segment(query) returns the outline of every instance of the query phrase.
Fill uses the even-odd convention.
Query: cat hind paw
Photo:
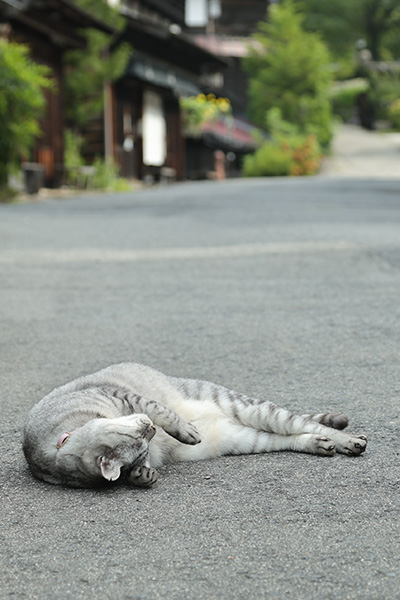
[[[348,425],[349,420],[347,416],[343,414],[337,413],[331,413],[329,421],[326,425],[333,428],[338,430],[342,430],[346,428]]]
[[[358,436],[351,436],[339,451],[344,454],[351,456],[358,456],[363,453],[366,449],[367,443],[367,437],[363,435]]]
[[[333,456],[336,451],[336,447],[333,441],[327,437],[319,436],[315,436],[314,442],[315,444],[315,453],[321,456]]]

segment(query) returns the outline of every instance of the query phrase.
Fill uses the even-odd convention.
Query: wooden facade
[[[222,89],[221,71],[229,72],[230,68],[224,56],[217,56],[212,49],[199,45],[185,26],[185,0],[120,0],[119,9],[126,22],[125,30],[117,35],[109,27],[78,8],[72,0],[0,0],[0,25],[5,22],[10,29],[9,39],[28,44],[34,60],[50,67],[54,81],[54,91],[46,91],[47,109],[42,121],[42,136],[37,140],[31,156],[25,159],[45,166],[45,185],[52,187],[60,185],[63,178],[63,137],[65,124],[63,78],[63,57],[65,50],[85,47],[85,39],[81,32],[82,28],[94,27],[113,35],[112,44],[128,43],[132,49],[132,56],[124,76],[117,82],[106,87],[106,98],[104,114],[96,115],[83,132],[85,141],[84,152],[86,162],[90,164],[96,156],[115,158],[121,176],[149,181],[170,178],[180,180],[192,176],[192,143],[187,141],[182,130],[179,98],[205,92],[228,95],[226,88]],[[228,140],[214,131],[195,143],[205,146],[207,156],[212,156],[214,151],[235,149],[235,140]],[[230,27],[227,21],[234,15],[234,21],[243,23],[238,0],[222,0],[223,13],[220,20],[221,27]],[[265,0],[249,0],[245,14],[260,15],[266,4]]]
[[[182,32],[177,24],[184,21],[184,0],[166,3],[151,0],[140,2],[130,2],[126,0],[120,8],[126,19],[126,26],[118,41],[128,43],[132,49],[132,56],[124,76],[114,85],[113,100],[114,157],[118,162],[122,176],[152,181],[167,178],[182,180],[186,175],[186,144],[182,129],[179,96],[199,94],[207,80],[226,66],[224,61],[198,46],[190,37]],[[159,103],[158,114],[153,114],[154,122],[158,119],[165,130],[165,161],[154,159],[154,164],[146,151],[151,135],[157,137],[157,128],[152,132],[145,128],[148,97]],[[154,138],[151,143],[157,144]]]
[[[45,170],[45,185],[52,187],[60,185],[63,175],[63,159],[64,111],[63,52],[68,49],[85,48],[85,39],[80,31],[84,28],[93,27],[108,33],[113,31],[109,26],[99,21],[81,10],[71,0],[48,0],[44,2],[37,0],[0,0],[0,24],[6,25],[8,40],[29,45],[32,59],[39,63],[50,67],[54,84],[53,91],[46,90],[46,109],[41,122],[42,135],[37,139],[31,156],[24,158],[44,166]]]

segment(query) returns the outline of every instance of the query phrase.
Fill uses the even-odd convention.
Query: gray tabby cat
[[[23,449],[32,473],[37,477],[51,483],[82,487],[92,486],[105,481],[124,480],[136,486],[150,486],[158,479],[156,468],[168,462],[203,459],[230,454],[246,454],[285,450],[304,452],[331,457],[336,451],[351,456],[359,455],[365,451],[367,443],[366,437],[350,435],[339,431],[347,426],[347,417],[330,413],[299,416],[277,407],[271,402],[254,399],[209,382],[169,377],[149,367],[132,362],[110,366],[93,374],[82,377],[55,389],[31,409],[24,431]]]

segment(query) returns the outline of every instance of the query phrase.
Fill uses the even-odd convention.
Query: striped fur
[[[337,452],[353,456],[363,453],[367,444],[365,436],[350,435],[341,431],[347,426],[348,418],[341,414],[321,413],[310,415],[296,415],[268,401],[253,398],[207,381],[169,377],[149,367],[134,363],[123,363],[108,367],[96,373],[79,378],[54,390],[31,409],[24,431],[24,452],[32,473],[39,478],[52,483],[84,487],[118,479],[139,486],[151,486],[157,479],[156,468],[168,462],[203,459],[230,454],[246,454],[288,450],[330,456]],[[64,442],[58,447],[60,438]]]

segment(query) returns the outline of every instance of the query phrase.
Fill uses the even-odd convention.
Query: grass
[[[15,202],[17,199],[19,192],[6,186],[4,187],[0,187],[0,203],[6,204]]]

